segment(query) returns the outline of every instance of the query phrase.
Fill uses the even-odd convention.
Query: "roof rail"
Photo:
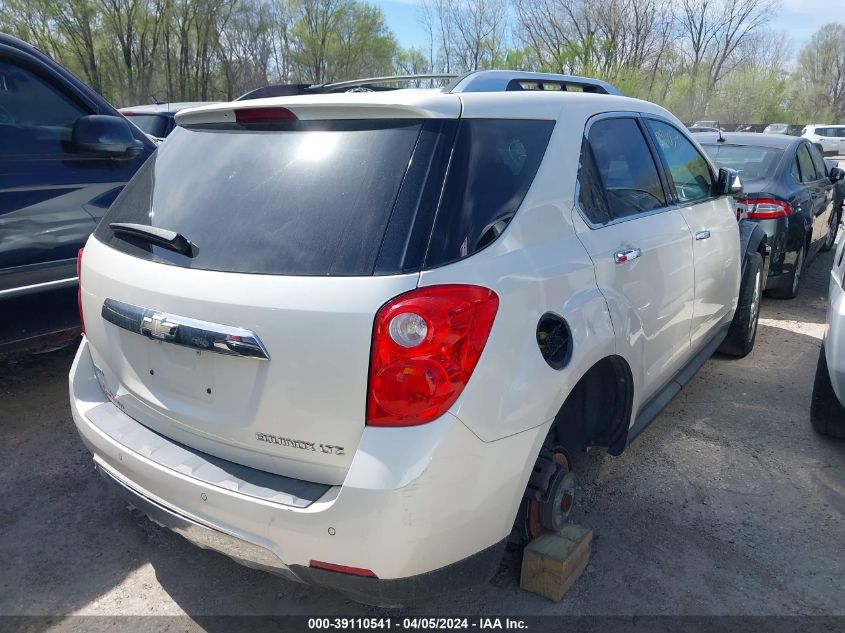
[[[454,80],[458,75],[441,73],[439,74],[421,74],[401,75],[367,78],[324,84],[317,86],[313,86],[308,90],[316,92],[342,92],[359,87],[363,88],[373,86],[374,84],[397,83],[403,83],[436,79],[447,79]]]
[[[550,86],[558,90],[566,91],[573,87],[585,92],[613,95],[622,95],[621,91],[611,84],[601,80],[577,76],[547,73],[529,72],[506,70],[479,70],[467,73],[455,78],[444,90],[444,92],[458,93],[473,92],[496,92],[534,90],[548,90]]]
[[[539,90],[553,90],[568,91],[574,88],[584,92],[614,95],[622,94],[616,87],[606,82],[596,79],[567,75],[507,70],[478,70],[459,75],[445,73],[401,75],[367,78],[323,84],[279,84],[262,87],[240,96],[237,100],[246,100],[269,97],[363,91],[380,91],[396,89],[384,84],[399,84],[417,81],[436,80],[451,80],[442,91],[448,93],[524,91]]]

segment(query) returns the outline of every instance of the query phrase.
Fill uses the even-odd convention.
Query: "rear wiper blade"
[[[197,247],[180,233],[162,228],[139,224],[131,223],[111,222],[108,227],[118,236],[126,235],[135,237],[190,257],[194,257],[197,252]]]

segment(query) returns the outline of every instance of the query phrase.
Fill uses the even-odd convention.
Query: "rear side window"
[[[612,118],[599,120],[592,124],[582,145],[578,178],[580,207],[593,224],[602,224],[666,206],[666,201],[655,162],[637,121],[632,118]]]
[[[827,177],[827,171],[822,154],[817,147],[814,145],[807,148],[809,152],[815,168],[816,178],[818,181]]]
[[[502,232],[521,204],[536,174],[545,153],[555,121],[531,120],[466,119],[461,122],[443,197],[437,217],[426,262],[427,267],[439,266],[473,254],[491,243]]]
[[[801,174],[801,182],[812,182],[816,180],[815,166],[814,166],[808,150],[808,144],[802,144],[799,148],[797,156]]]
[[[790,172],[792,176],[796,182],[800,182],[801,180],[800,170],[799,163],[797,155],[796,158],[792,161],[791,172]]]

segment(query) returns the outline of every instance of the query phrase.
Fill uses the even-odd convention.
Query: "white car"
[[[802,129],[802,137],[806,138],[814,143],[820,144],[824,154],[828,155],[845,156],[845,125],[809,125]]]
[[[777,123],[773,123],[768,125],[764,128],[763,133],[770,134],[788,134],[788,130],[789,128],[788,124]]]
[[[845,383],[845,289],[845,240],[840,240],[830,275],[829,290],[829,301],[827,315],[827,330],[820,351],[815,378],[811,402],[811,422],[814,429],[822,434],[839,438],[845,438]]]
[[[349,92],[234,102],[178,113],[178,127],[123,191],[80,255],[80,302],[86,333],[69,375],[72,416],[102,475],[153,520],[245,564],[338,589],[360,601],[390,605],[484,581],[494,573],[511,533],[526,538],[560,527],[573,501],[570,455],[596,445],[618,456],[717,349],[741,357],[753,348],[764,271],[765,234],[751,222],[738,225],[730,195],[741,191],[735,172],[716,169],[675,116],[654,104],[619,96],[613,87],[592,79],[486,70],[456,79],[446,89]]]

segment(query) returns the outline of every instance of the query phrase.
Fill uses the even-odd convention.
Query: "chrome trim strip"
[[[101,313],[103,319],[130,332],[149,338],[199,350],[225,355],[266,360],[270,359],[269,354],[257,335],[251,331],[241,328],[173,315],[107,298],[104,302]]]
[[[0,298],[7,298],[29,294],[46,290],[72,286],[77,283],[78,279],[77,277],[63,279],[40,283],[0,290]]]

